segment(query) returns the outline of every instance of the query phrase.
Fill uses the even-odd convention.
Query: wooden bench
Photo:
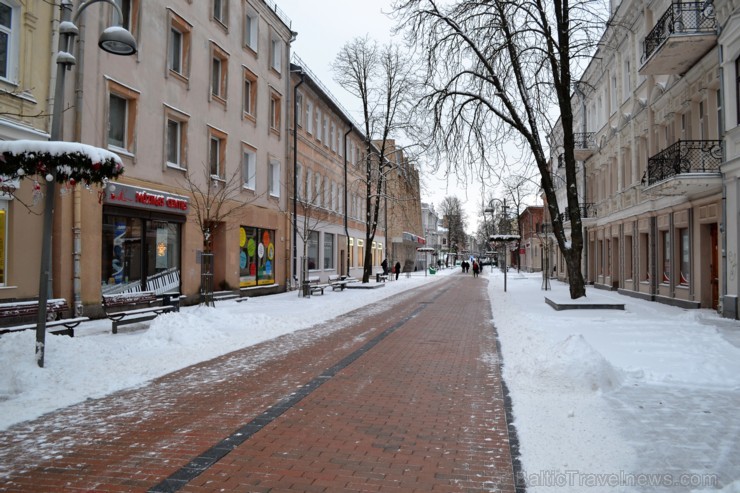
[[[324,289],[330,286],[329,284],[325,284],[321,283],[319,278],[309,278],[309,290],[311,295],[315,294],[319,294],[324,295]]]
[[[33,329],[37,329],[38,301],[31,300],[0,303],[0,326],[0,334]],[[45,325],[48,331],[53,334],[64,334],[74,337],[74,328],[84,321],[88,321],[89,317],[62,318],[70,309],[65,299],[59,298],[47,300],[47,321]],[[52,329],[61,326],[65,327],[62,329]]]
[[[376,282],[384,282],[388,281],[390,275],[381,273],[376,273]]]
[[[159,299],[153,291],[144,291],[142,292],[126,293],[110,295],[103,295],[103,307],[107,316],[112,322],[112,333],[116,334],[119,326],[134,323],[142,322],[154,319],[160,314],[172,311],[177,311],[178,306],[174,305],[162,305],[163,300]],[[161,303],[157,305],[153,304]]]

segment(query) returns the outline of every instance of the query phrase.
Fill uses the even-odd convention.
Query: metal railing
[[[574,145],[575,149],[593,149],[596,147],[595,136],[595,132],[587,132],[583,133],[574,133]]]
[[[715,17],[713,11],[705,10],[705,2],[677,2],[671,4],[644,40],[643,62],[648,59],[659,46],[673,34],[692,34],[716,32]]]
[[[597,217],[597,206],[593,203],[583,203],[579,205],[580,213],[581,218],[593,218]],[[570,214],[569,207],[566,206],[564,210],[561,214],[561,222],[570,222]]]
[[[646,174],[647,185],[651,185],[680,174],[701,173],[718,173],[722,162],[722,141],[710,140],[679,141],[648,159],[648,164]]]

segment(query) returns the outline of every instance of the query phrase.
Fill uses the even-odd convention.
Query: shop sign
[[[104,197],[104,204],[111,205],[117,205],[141,209],[187,215],[189,207],[189,202],[187,197],[139,187],[117,183],[112,186],[109,186]]]

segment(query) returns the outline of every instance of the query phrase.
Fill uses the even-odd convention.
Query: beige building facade
[[[75,301],[77,311],[93,317],[100,314],[101,294],[145,290],[183,293],[191,303],[199,299],[203,254],[208,243],[214,254],[214,286],[219,289],[268,291],[285,290],[289,277],[290,233],[286,184],[290,141],[286,116],[290,95],[289,49],[294,36],[290,20],[270,1],[187,1],[174,4],[157,0],[122,2],[125,26],[136,38],[139,53],[130,57],[111,56],[98,48],[97,40],[101,30],[117,21],[114,10],[106,2],[89,6],[76,22],[80,32],[72,49],[77,62],[66,75],[67,89],[64,101],[63,139],[92,145],[117,153],[126,165],[123,177],[104,188],[65,187],[57,197],[53,233],[53,296]],[[207,207],[195,198],[200,193],[213,195],[235,183],[235,192],[210,204],[247,205],[232,215],[201,228],[198,210]],[[49,40],[36,60],[49,58]],[[43,32],[56,33],[58,22],[44,26]],[[45,87],[51,77],[35,74]],[[48,6],[46,2],[25,2],[29,5]],[[38,286],[24,294],[35,296]],[[23,275],[34,278],[29,269]]]
[[[731,163],[736,152],[727,139],[736,125],[737,100],[728,89],[736,86],[737,68],[720,61],[729,48],[737,58],[739,44],[727,30],[734,26],[733,2],[639,2],[629,1],[612,2],[612,20],[573,95],[578,166],[578,187],[585,242],[583,269],[587,282],[628,295],[687,308],[710,308],[736,318],[738,290],[732,263],[737,250],[737,191]],[[558,132],[552,134],[552,168],[556,184],[564,184],[564,170],[559,167]],[[564,261],[559,255],[556,268],[559,276],[565,278]],[[721,34],[729,40],[728,47],[722,46]],[[564,204],[564,186],[558,193]]]

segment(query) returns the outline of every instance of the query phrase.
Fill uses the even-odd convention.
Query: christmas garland
[[[55,180],[59,183],[73,186],[78,183],[85,185],[105,185],[109,179],[115,179],[124,173],[123,161],[115,154],[100,148],[78,143],[22,140],[17,141],[0,141],[0,182],[14,180],[37,175],[48,181]]]

